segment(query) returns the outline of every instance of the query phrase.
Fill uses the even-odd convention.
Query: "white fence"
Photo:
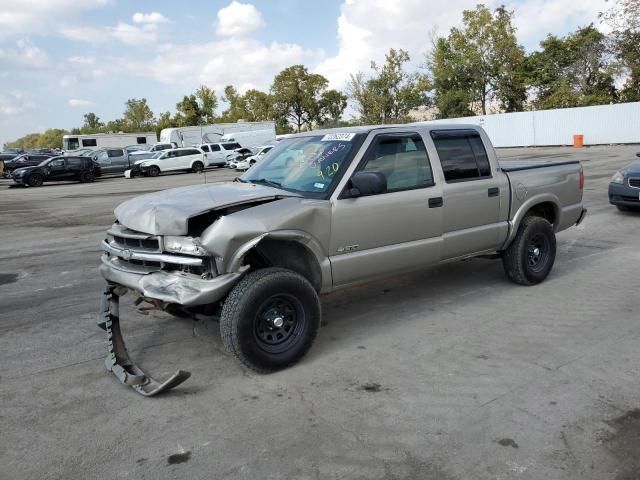
[[[585,145],[640,143],[640,102],[609,105],[500,114],[430,121],[417,123],[441,123],[472,124],[482,126],[496,147],[572,145],[574,134],[583,134]]]

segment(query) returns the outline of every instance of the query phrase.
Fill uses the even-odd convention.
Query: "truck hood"
[[[134,198],[124,202],[117,207],[114,212],[118,221],[127,228],[154,235],[187,235],[189,219],[209,212],[226,208],[231,206],[262,203],[288,197],[299,197],[300,195],[287,191],[267,186],[237,182],[228,183],[195,185],[151,193]]]

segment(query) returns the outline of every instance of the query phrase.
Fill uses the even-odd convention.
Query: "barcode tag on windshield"
[[[356,133],[335,133],[331,134],[327,134],[320,140],[323,141],[350,141],[354,138],[355,134]]]

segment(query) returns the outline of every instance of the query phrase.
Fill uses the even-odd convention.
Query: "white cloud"
[[[109,27],[108,30],[111,36],[126,44],[135,46],[138,45],[150,45],[156,43],[158,39],[158,29],[156,24],[150,23],[145,24],[140,27],[120,22],[114,27]]]
[[[178,85],[184,85],[185,92],[204,83],[216,89],[220,92],[224,86],[232,84],[242,91],[251,88],[268,89],[274,76],[289,65],[301,63],[305,64],[316,63],[322,58],[322,51],[306,50],[296,44],[285,44],[274,42],[267,44],[248,38],[230,38],[223,40],[201,44],[162,45],[162,53],[148,61],[124,61],[119,70],[128,70],[139,76],[151,78],[162,83]]]
[[[12,0],[3,3],[0,13],[0,37],[4,37],[27,33],[34,35],[39,34],[41,29],[47,30],[50,25],[58,23],[84,11],[102,7],[109,4],[112,0]]]
[[[50,64],[49,55],[28,39],[19,39],[11,46],[0,48],[0,64],[13,67],[18,69],[35,70],[40,70],[48,68]]]
[[[68,101],[68,105],[72,107],[83,107],[90,106],[94,105],[94,103],[90,101],[82,99],[77,99],[73,98]]]
[[[94,65],[96,62],[96,58],[92,56],[72,56],[67,59],[68,63],[85,66],[88,65]]]
[[[160,13],[158,12],[152,12],[147,14],[138,12],[133,15],[132,19],[134,23],[139,24],[149,24],[170,23],[169,19]]]
[[[431,34],[446,35],[451,27],[462,24],[462,10],[475,8],[476,4],[483,3],[493,9],[505,2],[508,10],[515,10],[514,23],[519,28],[518,40],[531,51],[548,32],[559,34],[575,30],[578,26],[597,22],[597,13],[606,9],[606,0],[512,0],[489,0],[482,2],[475,0],[430,0],[426,11],[424,0],[391,1],[387,0],[344,0],[338,22],[338,53],[322,62],[315,70],[328,77],[333,87],[343,87],[350,74],[359,71],[368,71],[371,60],[382,61],[389,48],[406,49],[412,57],[412,69],[424,62],[423,56],[431,47]]]
[[[100,43],[108,40],[106,30],[100,27],[86,26],[61,26],[58,30],[61,35],[69,40],[80,41],[92,44]]]
[[[217,14],[217,34],[221,36],[234,36],[245,35],[263,27],[265,23],[261,14],[253,4],[247,3],[243,3],[233,0],[229,5],[219,10]]]
[[[28,110],[35,108],[35,104],[24,96],[24,94],[17,92],[7,93],[9,94],[0,93],[0,114],[6,121],[8,116],[16,115]]]

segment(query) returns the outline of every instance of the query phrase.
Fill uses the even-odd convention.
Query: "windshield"
[[[261,162],[257,164],[241,177],[242,181],[278,186],[283,189],[303,193],[316,198],[323,198],[331,189],[344,172],[362,140],[363,134],[332,134],[321,136],[302,137],[283,140],[279,145],[268,153]]]
[[[37,165],[41,167],[44,166],[45,166],[51,162],[51,161],[56,160],[61,158],[63,157],[52,157],[44,160]]]

